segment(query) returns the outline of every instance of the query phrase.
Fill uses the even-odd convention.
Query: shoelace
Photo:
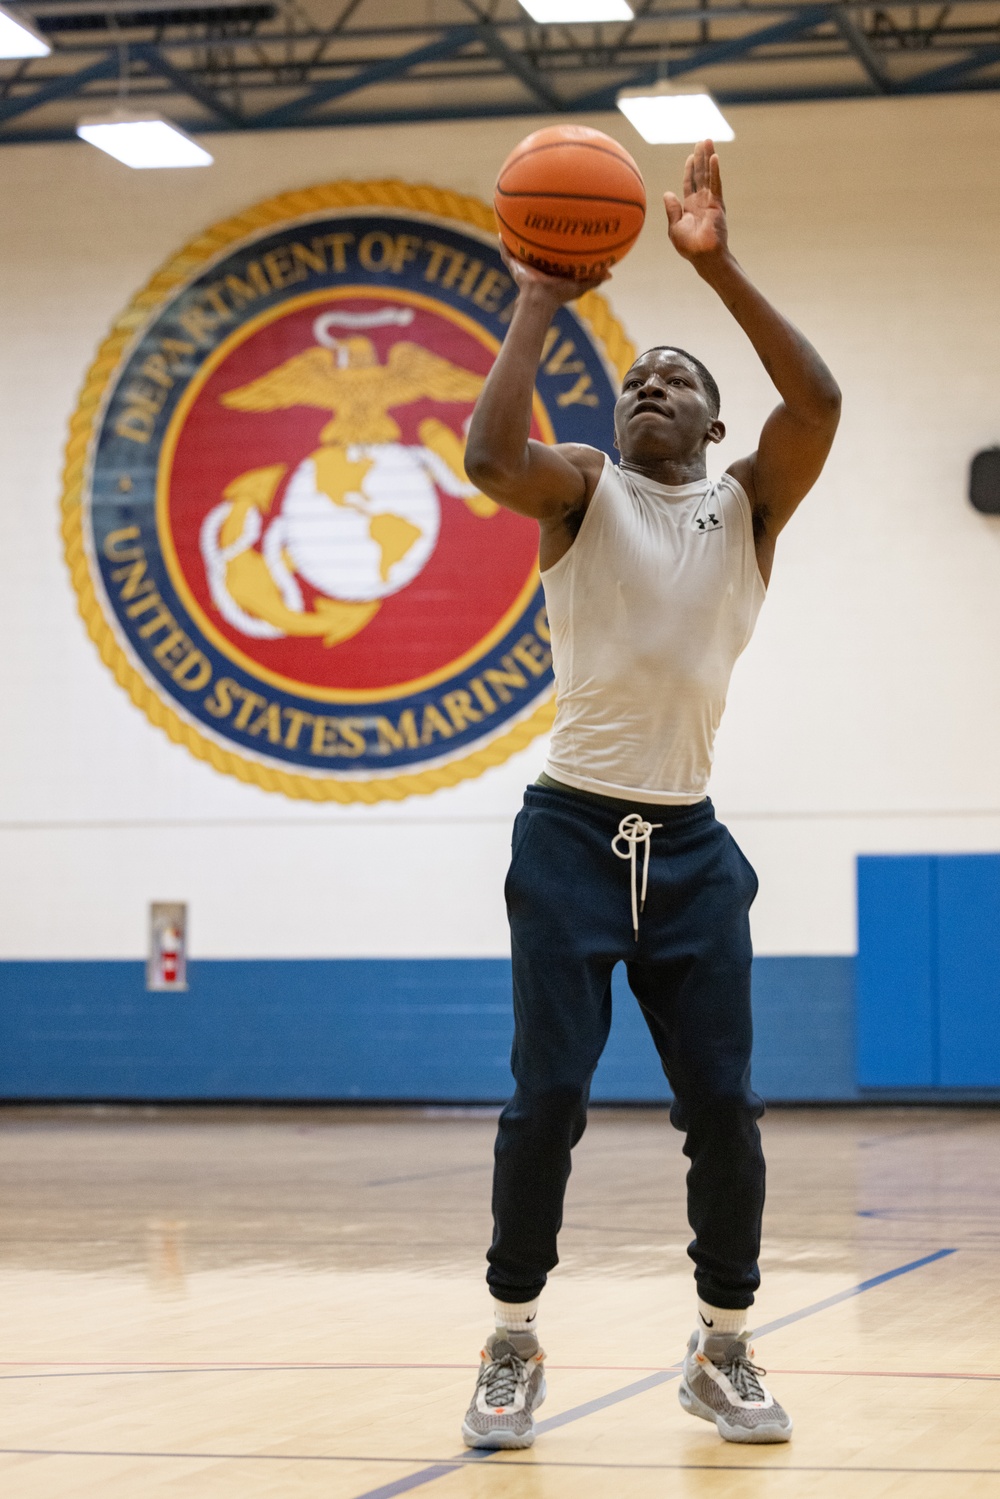
[[[630,813],[620,821],[618,832],[612,841],[612,849],[618,858],[631,861],[631,898],[634,938],[638,942],[639,914],[643,910],[647,891],[649,861],[652,831],[662,825],[649,823],[637,813]],[[641,844],[644,850],[644,855],[641,886],[641,895],[637,889],[638,882],[637,869],[637,848]],[[626,845],[623,849],[618,847],[620,840]]]
[[[731,1362],[719,1365],[721,1372],[725,1374],[741,1399],[752,1401],[762,1401],[767,1397],[758,1377],[766,1374],[766,1369],[753,1364],[747,1355],[736,1356]]]
[[[524,1377],[525,1363],[512,1352],[490,1362],[483,1368],[479,1380],[484,1383],[487,1403],[494,1407],[505,1407],[513,1402],[519,1381]]]

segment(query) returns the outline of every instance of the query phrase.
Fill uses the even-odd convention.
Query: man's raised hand
[[[699,143],[686,161],[682,200],[669,191],[663,195],[669,227],[669,236],[675,248],[684,258],[696,263],[704,257],[710,257],[726,250],[728,241],[726,214],[722,193],[719,159],[711,139]]]
[[[500,240],[501,256],[519,292],[549,298],[554,306],[563,305],[598,287],[610,278],[610,271],[606,271],[594,279],[586,280],[550,275],[515,258]]]

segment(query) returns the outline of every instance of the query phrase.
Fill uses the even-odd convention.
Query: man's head
[[[615,410],[615,443],[625,460],[641,465],[665,461],[690,462],[703,454],[709,443],[722,441],[726,430],[719,419],[720,393],[714,378],[700,360],[676,346],[657,346],[640,355],[626,374]]]

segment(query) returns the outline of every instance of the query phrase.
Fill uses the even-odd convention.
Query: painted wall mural
[[[553,710],[551,659],[533,522],[500,509],[467,480],[462,460],[469,416],[511,315],[515,291],[498,253],[491,209],[477,200],[399,182],[337,183],[272,199],[208,230],[167,263],[118,319],[87,378],[70,431],[63,502],[65,550],[83,617],[103,659],[152,722],[217,770],[291,797],[370,802],[436,790],[498,764],[550,726]],[[610,451],[617,380],[634,354],[604,299],[592,293],[556,316],[539,369],[532,434],[542,441],[584,441]]]

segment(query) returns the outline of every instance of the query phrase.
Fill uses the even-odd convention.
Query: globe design
[[[264,555],[280,549],[291,568],[323,595],[349,602],[367,602],[384,598],[405,588],[423,569],[435,548],[440,526],[439,500],[421,451],[394,444],[322,448],[299,464],[286,488],[280,515],[268,529]]]

